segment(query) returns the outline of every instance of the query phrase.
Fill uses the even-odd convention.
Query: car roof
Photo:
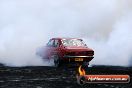
[[[73,38],[61,37],[58,37],[54,38],[51,39],[57,39],[61,40],[66,39],[81,39],[79,38]]]

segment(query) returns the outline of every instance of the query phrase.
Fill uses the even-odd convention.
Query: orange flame
[[[85,70],[81,67],[83,66],[79,66],[79,69],[78,69],[80,76],[82,76],[86,74]]]

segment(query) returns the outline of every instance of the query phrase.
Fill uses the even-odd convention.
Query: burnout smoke
[[[97,0],[1,0],[0,3],[0,63],[11,66],[15,66],[44,65],[50,65],[49,63],[44,61],[40,58],[35,55],[36,49],[41,46],[45,45],[49,38],[56,37],[75,37],[84,38],[89,47],[93,48],[95,51],[95,57],[91,64],[119,65],[126,66],[130,65],[130,62],[132,62],[132,46],[131,48],[132,42],[132,35],[131,37],[132,29],[131,23],[132,19],[132,4],[131,0],[101,0],[103,1]]]

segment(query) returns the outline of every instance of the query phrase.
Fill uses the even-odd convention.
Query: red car
[[[54,38],[50,39],[46,46],[46,47],[41,48],[37,51],[37,55],[41,56],[43,59],[47,59],[52,60],[54,61],[54,65],[55,67],[59,67],[61,65],[65,63],[71,63],[82,64],[84,63],[88,65],[90,61],[94,58],[93,55],[94,55],[94,51],[92,49],[88,48],[86,44],[84,43],[82,39],[72,38]]]

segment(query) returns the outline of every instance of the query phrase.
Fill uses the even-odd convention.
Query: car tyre
[[[82,67],[84,68],[88,68],[89,64],[89,62],[83,62]]]
[[[54,67],[60,67],[61,63],[58,55],[53,55],[54,65]]]

